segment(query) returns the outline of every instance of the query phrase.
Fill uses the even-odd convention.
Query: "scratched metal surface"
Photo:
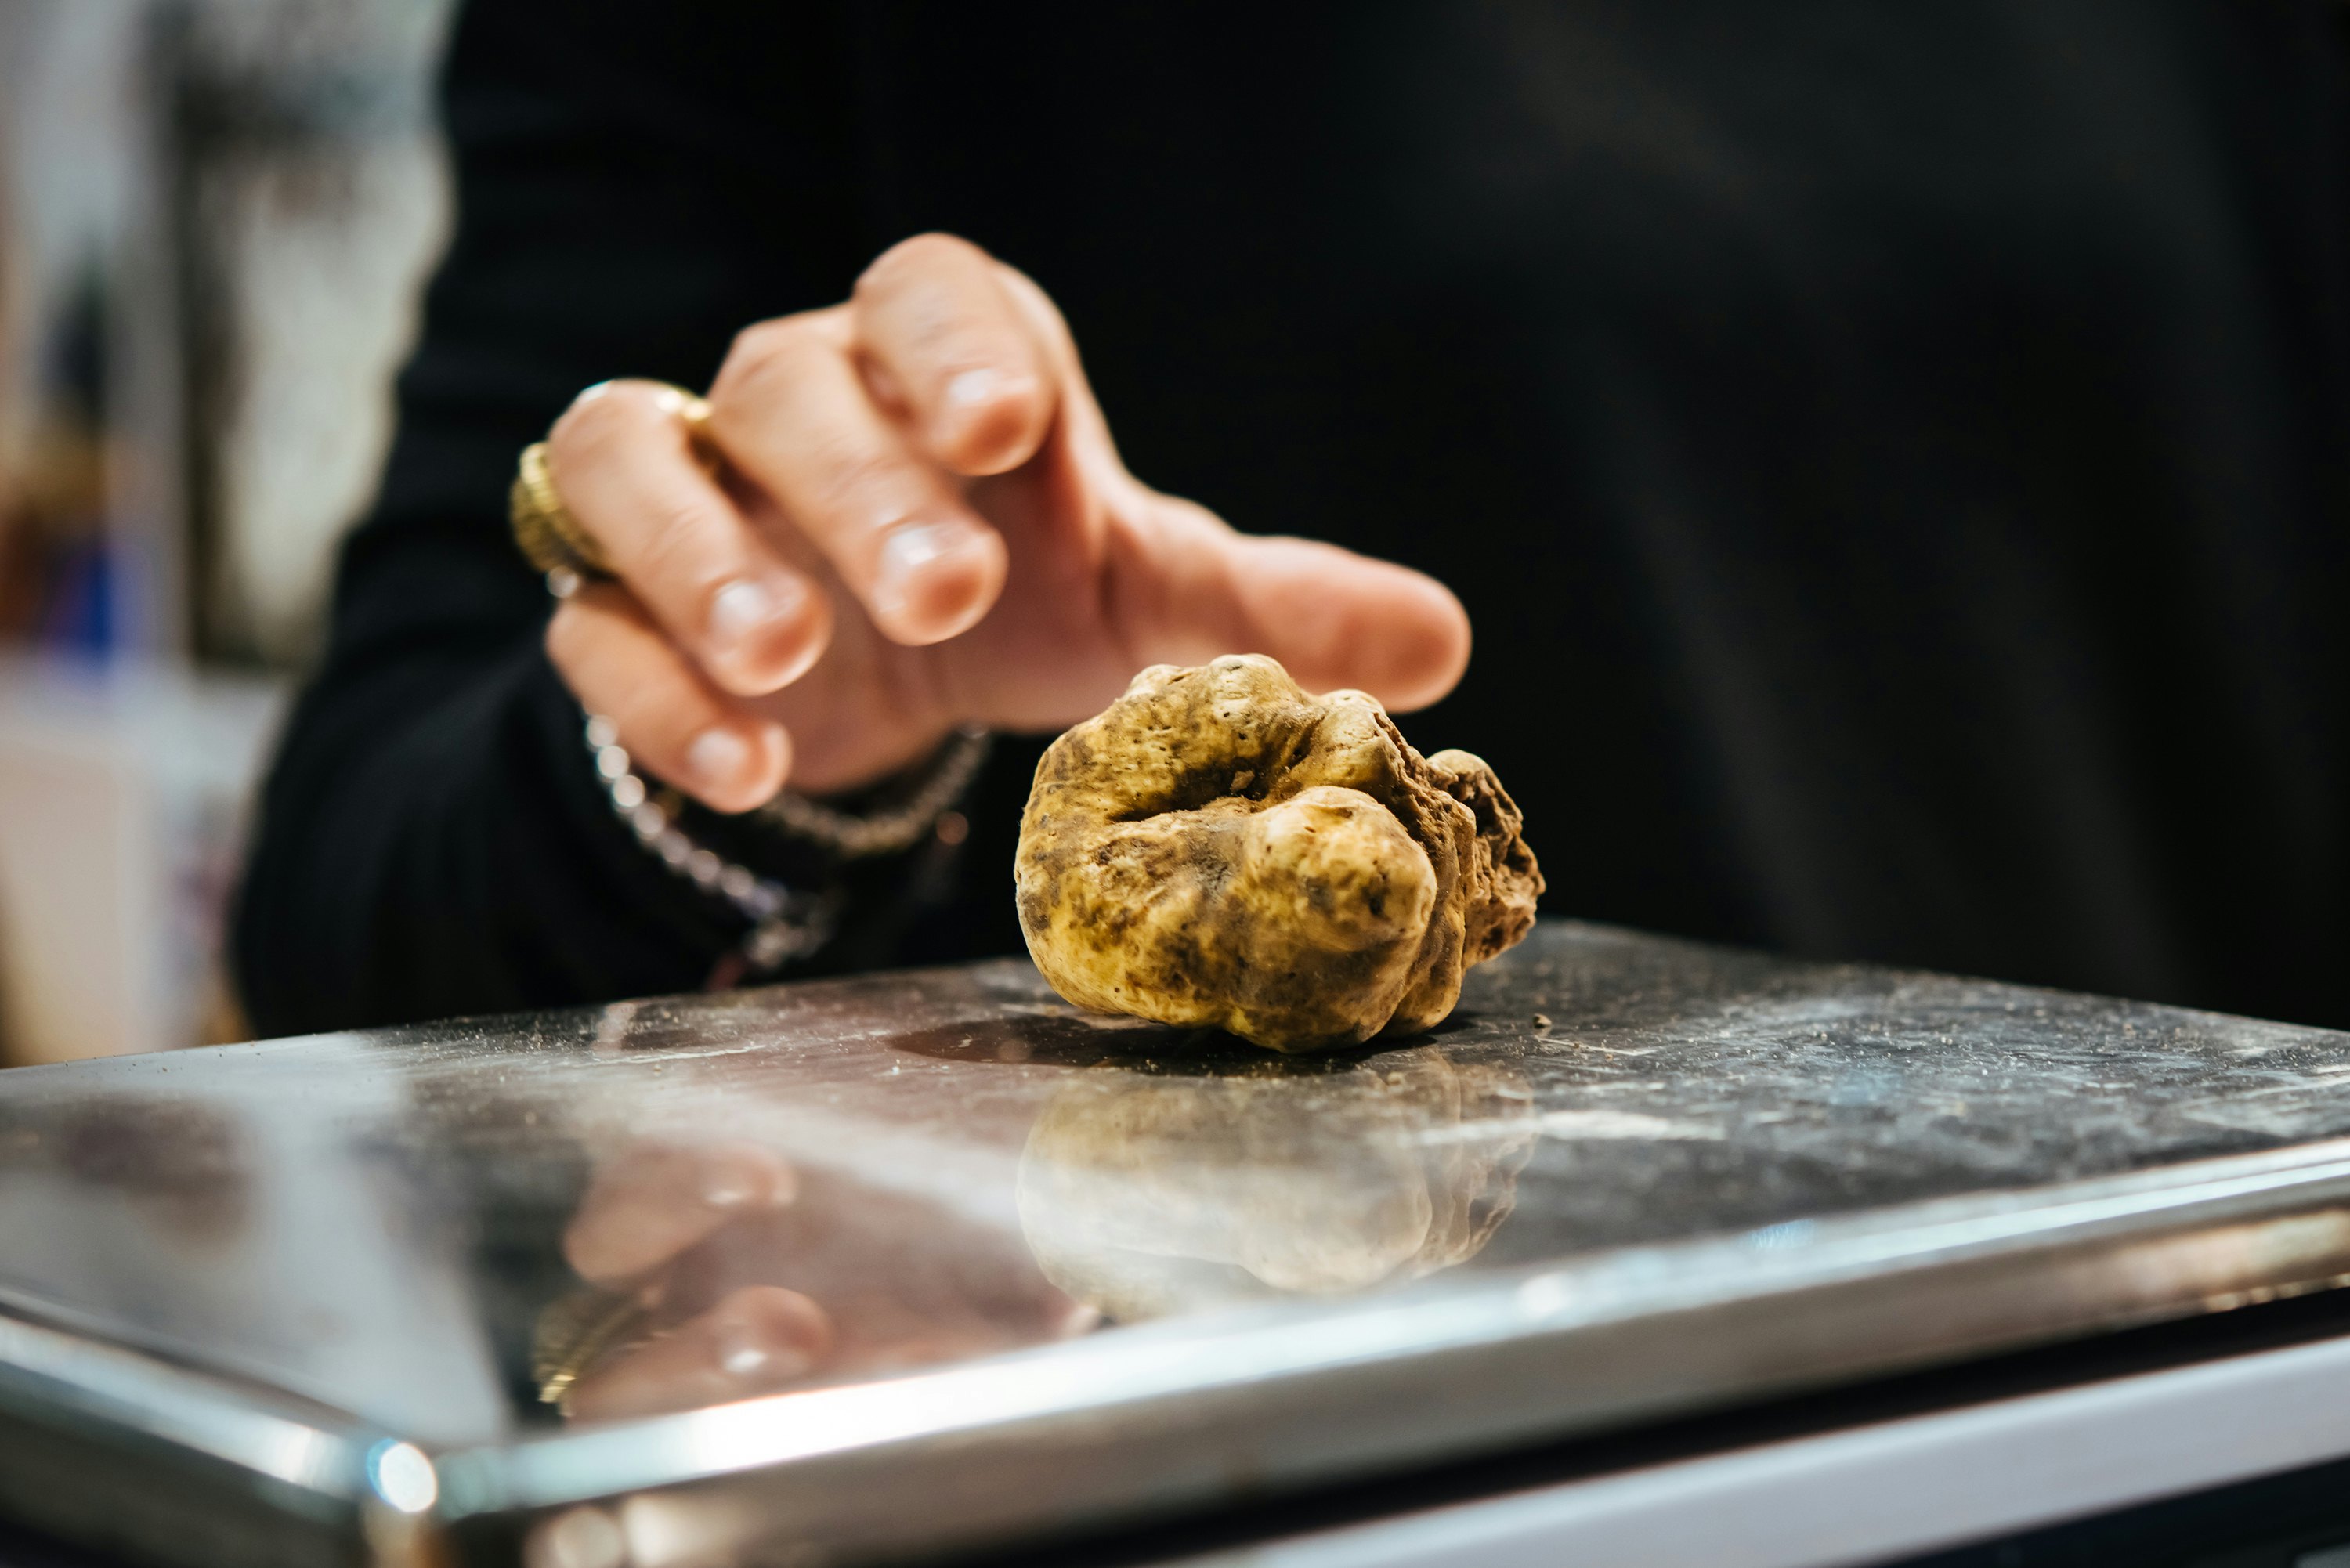
[[[1538,1216],[1520,1237],[1497,1236],[1494,1251],[1523,1257],[1562,1247],[1740,1228],[1968,1191],[2026,1188],[2350,1133],[2350,1035],[2168,1007],[1860,966],[1795,965],[1736,952],[1567,927],[1473,983],[1445,1050],[1463,1059],[1522,1063],[1533,1085],[1544,1137],[1521,1184],[1521,1214]]]
[[[1228,1041],[1075,1013],[1015,962],[230,1048],[0,1074],[0,1305],[19,1318],[295,1396],[437,1452],[481,1449],[764,1392],[854,1389],[1015,1352],[1050,1357],[1275,1309],[1310,1315],[1663,1245],[1638,1278],[1707,1287],[1750,1267],[1752,1252],[1673,1247],[1708,1237],[1794,1237],[1837,1216],[2009,1212],[2070,1184],[2350,1136],[2350,1035],[1933,975],[1794,963],[1595,927],[1546,922],[1523,948],[1472,975],[1457,1015],[1432,1037],[1312,1059],[1278,1058]],[[743,1354],[743,1313],[778,1290],[812,1303],[829,1324],[824,1345],[764,1357]],[[2060,1303],[2070,1331],[2102,1309],[2075,1291]],[[2304,1273],[2334,1254],[2307,1243]]]
[[[774,1148],[799,1171],[801,1230],[745,1228],[718,1268],[729,1280],[804,1284],[811,1251],[837,1293],[861,1267],[897,1293],[957,1288],[908,1278],[925,1249],[983,1274],[1041,1268],[1118,1323],[1267,1299],[1392,1289],[1440,1271],[1509,1268],[1621,1245],[1727,1232],[1987,1189],[2014,1189],[2350,1133],[2350,1035],[1932,975],[1804,964],[1591,927],[1548,923],[1520,950],[1472,974],[1457,1016],[1433,1038],[1308,1061],[1071,1012],[1018,963],[30,1070],[0,1075],[0,1301],[292,1386],[404,1430],[463,1440],[556,1417],[531,1397],[528,1340],[546,1301],[578,1284],[559,1246],[593,1173],[645,1148]],[[994,1303],[1006,1325],[968,1340],[985,1350],[1066,1332]]]

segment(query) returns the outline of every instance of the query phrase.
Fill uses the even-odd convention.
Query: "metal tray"
[[[2339,1283],[2350,1273],[2350,1035],[1933,975],[1798,963],[1587,926],[1545,923],[1522,949],[1473,975],[1460,1012],[1432,1037],[1305,1061],[1068,1010],[1023,964],[1001,963],[0,1074],[0,1514],[73,1539],[175,1563],[513,1563],[558,1568],[855,1561],[946,1552],[1598,1430]]]

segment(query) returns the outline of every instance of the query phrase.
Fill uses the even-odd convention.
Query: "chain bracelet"
[[[616,815],[676,875],[723,898],[753,923],[740,952],[752,971],[769,971],[792,960],[811,955],[831,939],[837,928],[842,898],[837,889],[821,894],[801,893],[699,845],[676,825],[677,812],[656,798],[637,773],[610,718],[591,715],[585,725],[586,742]]]
[[[899,805],[863,815],[843,812],[785,790],[756,811],[761,820],[847,860],[902,852],[930,834],[969,785],[990,753],[993,739],[985,730],[968,727],[957,730],[926,764],[924,774]]]

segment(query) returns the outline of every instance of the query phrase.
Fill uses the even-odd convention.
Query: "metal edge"
[[[1267,1309],[1197,1324],[1174,1322],[872,1385],[802,1393],[442,1455],[440,1518],[449,1524],[619,1501],[612,1522],[642,1568],[774,1547],[779,1527],[795,1544],[849,1556],[974,1543],[1572,1435],[2350,1282],[2350,1138],[2013,1193],[1959,1198],[1590,1257],[1350,1303]]]
[[[16,1520],[83,1544],[132,1551],[151,1559],[208,1564],[229,1560],[337,1563],[399,1560],[374,1546],[414,1536],[398,1521],[429,1513],[439,1482],[429,1458],[406,1442],[296,1400],[16,1316],[0,1315],[0,1496]]]
[[[2300,1470],[2350,1454],[2350,1410],[2335,1393],[2350,1379],[2350,1339],[2336,1337],[1772,1441],[1319,1529],[1170,1560],[1163,1568],[1440,1568],[1469,1562],[1486,1568],[1794,1568],[1887,1562]]]
[[[128,1508],[151,1485],[200,1482],[213,1507],[224,1479],[257,1511],[325,1528],[344,1547],[364,1537],[379,1560],[422,1559],[444,1528],[622,1499],[622,1530],[641,1564],[698,1560],[686,1543],[744,1542],[789,1520],[797,1537],[849,1551],[898,1550],[1049,1529],[1583,1432],[2350,1281],[2350,1137],[2009,1194],[1981,1194],[1586,1257],[1348,1303],[1271,1307],[1195,1324],[1178,1320],[934,1372],[431,1455],[355,1421],[338,1426],[307,1403],[16,1318],[0,1316],[0,1431],[101,1438],[126,1464],[87,1487]],[[1406,1433],[1388,1415],[1400,1401],[1414,1412]],[[910,1492],[926,1499],[919,1520],[902,1506]]]

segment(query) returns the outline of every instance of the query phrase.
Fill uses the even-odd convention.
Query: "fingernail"
[[[883,617],[895,618],[908,609],[925,578],[932,574],[941,563],[983,546],[983,535],[976,526],[956,520],[904,524],[892,531],[882,545],[878,566],[874,607]]]
[[[953,415],[960,415],[973,408],[985,404],[999,395],[1006,383],[1006,378],[995,369],[983,368],[962,372],[951,378],[942,389],[941,402],[942,410]]]
[[[1034,380],[993,369],[976,369],[955,375],[943,385],[931,421],[932,441],[941,451],[955,453],[962,462],[990,471],[1024,454],[1011,446],[1026,429],[1022,394],[1035,394]]]
[[[724,1151],[711,1154],[704,1168],[702,1194],[704,1203],[714,1209],[732,1209],[755,1200],[773,1186],[772,1168],[757,1157],[746,1152]]]
[[[685,759],[688,771],[704,784],[722,786],[737,783],[750,761],[750,747],[742,737],[728,729],[715,728],[704,732],[690,743]]]
[[[708,618],[711,639],[720,650],[730,650],[749,639],[754,633],[779,620],[799,597],[796,591],[749,578],[739,578],[725,585],[712,597]]]
[[[799,1346],[776,1343],[764,1330],[764,1325],[745,1316],[732,1316],[716,1324],[713,1338],[718,1365],[726,1374],[740,1380],[757,1376],[784,1381],[805,1374],[813,1365],[813,1357]]]
[[[772,1359],[772,1349],[761,1340],[754,1326],[738,1322],[731,1322],[719,1324],[715,1334],[717,1358],[723,1370],[736,1378],[746,1378],[759,1373]]]

